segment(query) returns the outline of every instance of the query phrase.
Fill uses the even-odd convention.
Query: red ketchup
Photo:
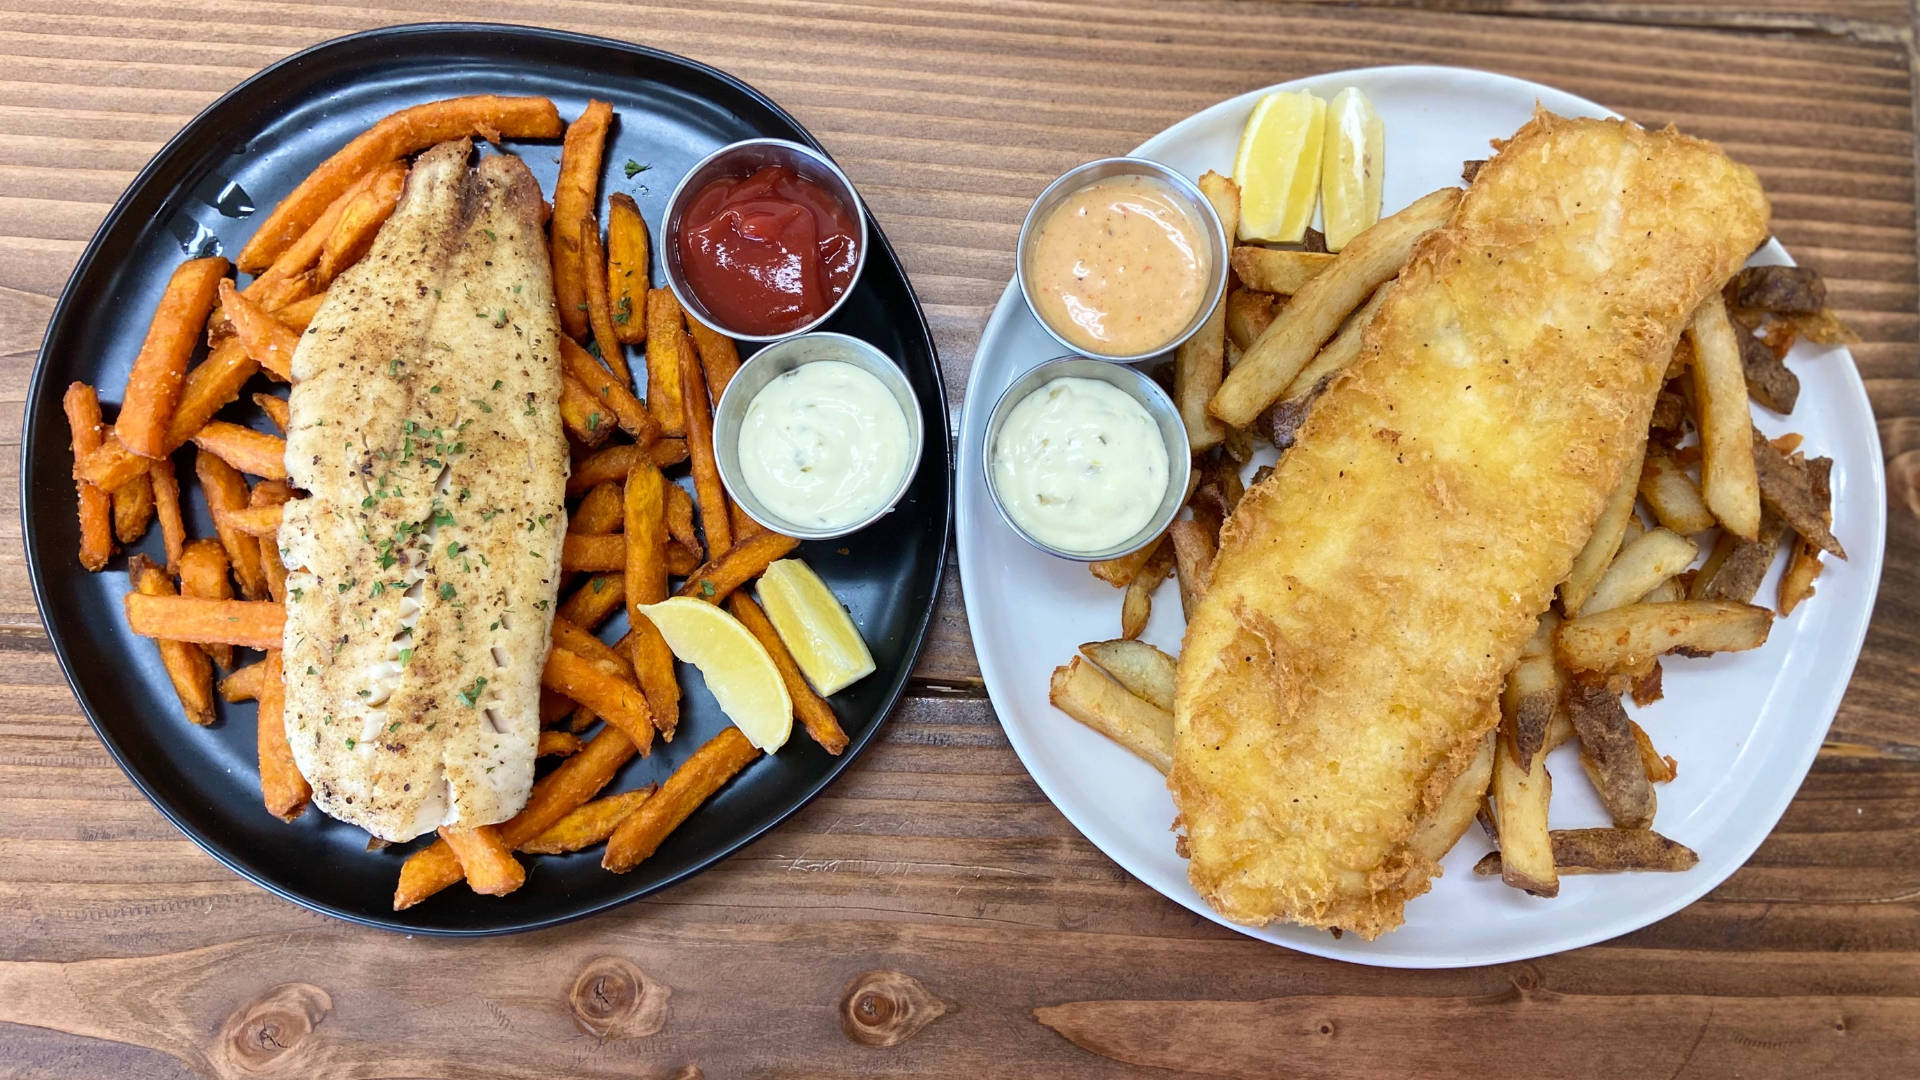
[[[851,285],[858,256],[858,228],[848,209],[828,190],[784,166],[764,166],[745,178],[716,178],[698,191],[684,213],[677,238],[683,278],[700,301],[725,328],[756,335],[775,335],[796,329],[823,315]]]

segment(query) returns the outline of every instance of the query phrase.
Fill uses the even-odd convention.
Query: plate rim
[[[1006,718],[1013,711],[995,690],[996,663],[976,649],[976,658],[995,716],[1027,772],[1054,806],[1086,839],[1135,880],[1165,898],[1225,928],[1264,943],[1297,952],[1364,966],[1405,969],[1456,969],[1528,960],[1590,946],[1653,925],[1701,899],[1737,871],[1775,830],[1818,755],[1823,738],[1809,738],[1793,769],[1795,782],[1778,786],[1767,806],[1771,824],[1732,858],[1726,876],[1702,875],[1699,884],[1680,891],[1675,899],[1564,935],[1545,948],[1524,945],[1485,953],[1416,955],[1385,951],[1375,954],[1319,946],[1321,942],[1276,941],[1259,935],[1263,929],[1226,920],[1200,897],[1165,894],[1093,836],[1081,813],[1069,807],[1029,761],[1031,749],[1025,734]],[[1449,65],[1403,64],[1328,70],[1248,90],[1191,112],[1147,138],[1127,153],[1152,157],[1147,148],[1176,129],[1212,114],[1244,107],[1262,95],[1348,77],[1392,77],[1467,78],[1483,84],[1501,84],[1536,95],[1543,90],[1607,116],[1620,117],[1620,113],[1587,98],[1544,83],[1481,69]],[[1830,683],[1822,697],[1822,733],[1829,729],[1851,682],[1872,619],[1883,569],[1887,522],[1884,452],[1876,425],[1868,424],[1867,492],[1858,497],[1873,509],[1875,530],[1869,551],[1859,553],[1871,575],[1862,607],[1855,615],[1844,678]],[[977,409],[974,369],[970,367],[956,454],[956,557],[970,633],[977,635],[976,594],[965,589],[966,569],[973,560],[970,533],[993,524],[989,515],[968,512],[970,476],[982,466],[984,429],[975,431],[969,421]],[[1018,281],[1009,280],[980,335],[984,342],[989,328],[1019,315]],[[1841,345],[1847,360],[1847,390],[1869,418],[1875,414],[1850,349]],[[1772,235],[1756,254],[1774,251],[1793,264],[1792,254]]]
[[[605,913],[698,875],[774,829],[819,796],[865,750],[898,709],[926,643],[941,593],[940,582],[952,550],[956,509],[956,459],[949,439],[939,451],[945,458],[933,587],[911,627],[911,640],[897,676],[871,721],[787,806],[756,827],[744,830],[677,873],[583,908],[475,927],[422,926],[347,910],[304,894],[252,869],[227,844],[192,826],[151,786],[105,723],[68,656],[67,643],[50,618],[46,576],[49,570],[40,557],[32,479],[36,431],[54,412],[45,405],[54,327],[76,316],[76,287],[100,256],[103,238],[120,226],[136,196],[182,155],[193,153],[206,119],[290,68],[327,61],[329,52],[360,46],[371,39],[423,39],[483,35],[540,43],[613,50],[649,62],[686,69],[730,87],[789,124],[805,143],[832,159],[813,132],[767,94],[734,75],[700,61],[646,45],[595,35],[521,24],[435,21],[384,26],[332,37],[297,50],[259,69],[207,104],[173,134],[128,183],[86,243],[50,312],[27,386],[19,466],[20,516],[27,574],[37,613],[62,675],[88,723],[122,773],[173,827],[242,879],[303,908],[344,922],[401,934],[453,938],[489,937],[544,929]],[[870,236],[896,266],[911,307],[912,326],[925,346],[942,431],[951,431],[952,417],[937,345],[903,261],[863,198]]]

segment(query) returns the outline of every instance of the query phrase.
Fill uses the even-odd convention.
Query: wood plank
[[[1647,25],[1705,27],[1726,30],[1786,32],[1896,43],[1909,41],[1909,6],[1898,0],[1746,0],[1737,5],[1703,3],[1698,0],[1358,0],[1362,4],[1452,12],[1605,21]],[[1317,3],[1344,3],[1352,0],[1308,0]]]

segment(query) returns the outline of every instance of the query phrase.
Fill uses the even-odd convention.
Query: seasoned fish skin
[[[1539,112],[1477,174],[1451,221],[1423,239],[1365,337],[1361,357],[1325,392],[1270,478],[1248,492],[1224,528],[1209,587],[1190,620],[1179,666],[1173,791],[1193,886],[1226,918],[1256,926],[1278,919],[1374,937],[1402,923],[1405,900],[1424,892],[1438,864],[1407,843],[1498,717],[1487,708],[1646,430],[1672,344],[1697,304],[1731,275],[1767,234],[1768,205],[1755,177],[1708,142],[1615,121],[1571,120]]]
[[[519,158],[491,153],[470,169],[471,145],[464,140],[431,148],[413,166],[401,201],[366,257],[335,280],[294,355],[287,458],[291,482],[312,494],[288,505],[280,537],[289,572],[285,642],[286,722],[294,757],[323,811],[397,843],[450,823],[472,826],[503,821],[523,807],[531,786],[538,731],[538,695],[558,581],[568,456],[558,408],[561,384],[557,319],[542,229],[544,209],[537,183]]]

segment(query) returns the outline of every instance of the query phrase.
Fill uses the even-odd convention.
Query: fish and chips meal
[[[1308,93],[1270,95],[1253,110],[1232,179],[1209,173],[1199,183],[1230,236],[1232,280],[1204,329],[1179,346],[1166,383],[1194,461],[1184,510],[1138,548],[1091,564],[1093,575],[1123,591],[1120,639],[1090,642],[1052,675],[1050,701],[1162,771],[1177,807],[1176,842],[1194,887],[1225,918],[1254,927],[1282,921],[1374,938],[1402,924],[1406,902],[1428,891],[1442,859],[1477,819],[1498,848],[1474,869],[1541,898],[1557,895],[1559,875],[1688,870],[1696,853],[1654,830],[1658,788],[1682,768],[1627,711],[1659,701],[1666,658],[1753,649],[1812,592],[1824,558],[1847,556],[1833,532],[1828,460],[1792,434],[1769,440],[1754,427],[1751,402],[1778,415],[1792,411],[1799,382],[1782,360],[1796,340],[1850,341],[1811,270],[1745,264],[1769,236],[1769,203],[1753,173],[1707,141],[1626,121],[1561,117],[1542,110],[1452,186],[1382,217],[1380,121],[1357,89],[1325,104]],[[1549,752],[1571,741],[1609,819],[1576,829],[1549,829]],[[1029,497],[1044,502],[1158,480],[1128,455],[1087,454],[1088,467]],[[1156,587],[1173,575],[1187,626],[1178,658],[1140,641]],[[1788,554],[1771,609],[1755,598],[1783,546]],[[1310,229],[1316,200],[1324,204],[1325,235]],[[1261,441],[1279,454],[1269,465],[1253,459]]]
[[[190,258],[172,274],[111,421],[94,387],[75,382],[64,394],[75,461],[82,565],[100,572],[159,521],[165,561],[131,555],[125,611],[133,632],[153,639],[189,722],[218,724],[223,703],[257,701],[260,785],[267,812],[290,822],[309,806],[368,831],[374,849],[434,835],[398,864],[397,911],[464,880],[478,894],[508,894],[526,881],[525,854],[568,854],[603,844],[606,869],[631,871],[727,781],[786,742],[795,720],[831,755],[850,743],[828,698],[876,667],[848,612],[795,550],[801,541],[730,495],[714,415],[731,380],[747,377],[734,336],[811,329],[853,284],[865,235],[857,199],[786,168],[743,168],[694,186],[677,269],[703,305],[734,320],[713,326],[682,309],[679,279],[652,283],[653,238],[632,196],[613,192],[598,217],[612,107],[595,100],[569,125],[549,99],[475,96],[420,104],[389,116],[341,148],[280,201],[235,258]],[[843,535],[890,508],[913,471],[902,404],[872,376],[801,363],[747,402],[757,474],[742,483],[827,535]],[[658,785],[616,790],[623,765],[675,735],[684,703],[675,659],[694,665],[730,722]],[[549,204],[529,168],[501,140],[560,140],[559,175]],[[192,467],[216,535],[189,537],[177,465]],[[849,459],[855,427],[875,428],[889,453]],[[243,398],[280,433],[247,425]]]

